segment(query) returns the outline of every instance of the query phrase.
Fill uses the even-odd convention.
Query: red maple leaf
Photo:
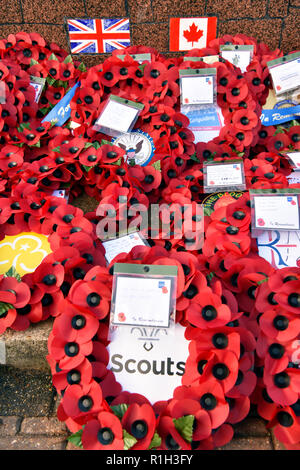
[[[190,25],[189,30],[187,30],[183,31],[183,35],[187,40],[188,42],[192,42],[192,47],[194,43],[194,42],[198,42],[198,41],[203,35],[203,31],[199,29],[198,28],[195,24],[196,23],[192,23],[192,25]]]

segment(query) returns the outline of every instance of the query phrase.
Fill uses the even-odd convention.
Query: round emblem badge
[[[135,131],[123,134],[113,139],[112,143],[126,151],[125,160],[129,165],[136,165],[145,166],[150,163],[155,149],[154,145],[153,140],[150,135],[140,130]]]

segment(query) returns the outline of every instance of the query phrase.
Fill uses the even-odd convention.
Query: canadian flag
[[[216,38],[217,17],[193,17],[191,18],[170,18],[169,33],[169,47],[170,51],[185,51],[197,48],[205,48],[211,40]]]

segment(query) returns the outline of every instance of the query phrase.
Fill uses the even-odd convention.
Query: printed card
[[[293,165],[294,171],[300,171],[300,152],[290,152],[292,153],[287,153],[287,155],[291,161]]]
[[[5,83],[4,81],[0,81],[0,104],[5,104],[6,102],[6,96]]]
[[[299,230],[299,208],[297,195],[291,195],[261,196],[255,196],[253,197],[255,212],[255,229],[290,230]]]
[[[296,184],[299,185],[300,183],[300,171],[295,171],[288,175],[287,177],[287,181],[288,179],[289,186]]]
[[[196,104],[210,104],[214,102],[214,92],[213,77],[209,76],[186,76],[181,78],[181,89],[182,97],[181,101],[183,105]]]
[[[232,187],[243,185],[242,163],[234,163],[232,164],[214,164],[206,166],[206,185],[215,188],[221,186],[234,186]]]
[[[257,239],[257,243],[259,255],[268,261],[274,268],[293,267],[300,267],[300,231],[279,231],[264,231]]]
[[[146,246],[142,238],[139,233],[140,232],[135,232],[115,239],[104,241],[102,243],[105,249],[105,257],[109,264],[118,254],[123,253],[129,253],[133,247],[138,246]]]
[[[300,87],[300,58],[296,58],[295,60],[284,62],[270,68],[270,72],[272,76],[273,83],[275,91],[277,95],[281,94],[293,89]]]
[[[110,322],[114,325],[133,325],[138,326],[169,327],[171,303],[171,280],[166,278],[136,277],[118,276],[116,283],[116,291],[114,315]]]
[[[222,52],[221,50],[221,56],[226,60],[227,60],[235,66],[240,68],[243,74],[246,70],[251,61],[251,51],[249,50],[239,50],[227,51],[223,50]]]
[[[202,142],[208,142],[219,135],[220,131],[224,124],[223,114],[221,108],[217,105],[208,105],[200,111],[197,107],[189,106],[191,107],[184,106],[181,111],[188,117],[190,121],[189,128],[193,133],[195,137],[195,143]]]
[[[107,104],[103,111],[97,120],[95,124],[98,127],[115,130],[121,133],[128,132],[131,128],[137,117],[139,113],[140,109],[129,105],[127,105],[121,102],[110,99]]]
[[[66,199],[67,202],[69,198],[69,195],[68,195],[66,190],[61,189],[59,190],[54,190],[52,194],[53,196],[62,198]]]
[[[37,102],[38,103],[43,89],[45,84],[46,79],[41,77],[37,77],[31,76],[30,79],[30,84],[35,90],[35,102]]]

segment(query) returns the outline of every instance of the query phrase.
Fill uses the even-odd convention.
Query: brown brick
[[[36,24],[25,24],[20,25],[14,24],[0,25],[0,38],[6,38],[10,33],[14,34],[19,31],[32,32],[36,32],[43,36],[46,41],[50,42],[54,42],[64,49],[69,50],[69,47],[67,39],[66,32],[63,25],[58,25]]]
[[[300,46],[300,38],[298,33],[300,17],[300,10],[295,8],[291,8],[288,17],[284,21],[284,27],[282,35],[281,48],[285,54],[291,51],[299,50]]]
[[[44,417],[38,418],[33,417],[33,418],[29,417],[24,419],[21,425],[20,433],[26,435],[36,435],[59,436],[67,436],[68,434],[67,429],[64,423],[59,421],[57,418],[48,418]]]
[[[260,18],[265,16],[267,11],[267,0],[227,0],[226,2],[223,0],[208,0],[206,12],[210,14],[210,15],[215,14],[219,15],[220,20],[228,19],[241,18]]]
[[[168,26],[167,22],[162,24],[148,24],[136,25],[132,26],[132,45],[143,45],[147,46],[152,47],[161,52],[165,52],[169,50],[168,37]]]
[[[203,0],[152,0],[152,4],[154,16],[155,21],[167,21],[170,16],[173,17],[206,16],[204,15],[205,7],[205,1]]]
[[[272,446],[271,439],[267,437],[250,437],[248,438],[235,438],[230,442],[226,445],[218,449],[221,450],[273,450]]]
[[[0,417],[0,436],[1,438],[5,436],[13,436],[17,433],[19,426],[20,422],[20,418],[19,417],[11,416],[13,417],[2,416],[4,417]]]
[[[129,6],[130,21],[133,23],[148,22],[153,21],[153,13],[151,4],[151,0],[129,0],[128,4]]]
[[[73,54],[72,56],[74,60],[78,60],[84,63],[87,68],[92,67],[103,62],[103,61],[111,55],[108,54]],[[73,200],[72,203],[73,205]],[[74,203],[76,202],[75,200]]]
[[[225,34],[229,34],[234,35],[240,33],[242,33],[249,36],[254,37],[258,40],[263,41],[271,48],[275,49],[278,45],[280,40],[281,33],[282,19],[272,19],[268,20],[264,19],[262,20],[240,20],[224,22],[221,22],[219,26],[219,38]]]
[[[290,6],[300,7],[300,0],[290,0]]]
[[[64,24],[64,17],[75,18],[79,18],[85,16],[85,11],[84,4],[83,0],[52,0],[50,6],[50,2],[46,1],[42,2],[39,0],[22,0],[23,13],[25,22],[34,22],[59,23]]]
[[[18,436],[13,438],[5,437],[0,440],[0,450],[64,450],[66,447],[66,441],[60,438],[51,437],[51,438],[44,437],[24,438],[24,436]]]
[[[109,18],[110,17],[127,17],[127,14],[125,6],[125,0],[108,0],[104,1],[94,0],[86,0],[87,13],[90,18],[103,17]]]
[[[1,22],[14,22],[18,23],[22,22],[22,15],[20,7],[20,4],[18,0],[8,0],[0,2],[0,14]]]
[[[233,434],[237,437],[247,437],[251,436],[256,437],[268,436],[270,432],[266,429],[266,425],[265,421],[259,418],[249,417],[246,418],[246,419],[239,423],[235,425],[234,426],[234,430],[235,434]]]
[[[289,5],[288,1],[284,0],[270,0],[268,11],[270,17],[283,17],[287,15],[288,13],[288,5]]]

